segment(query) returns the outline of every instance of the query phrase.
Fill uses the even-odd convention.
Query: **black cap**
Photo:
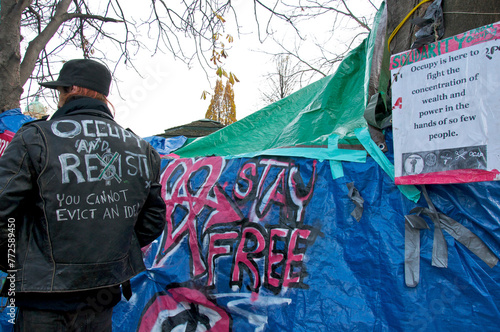
[[[106,66],[96,61],[88,59],[74,59],[66,62],[63,66],[56,81],[47,82],[38,84],[44,87],[55,89],[58,87],[64,87],[77,86],[89,89],[108,96],[112,77],[110,72]]]

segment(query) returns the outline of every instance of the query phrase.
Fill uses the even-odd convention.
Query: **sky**
[[[125,127],[129,127],[139,135],[143,137],[163,133],[165,129],[189,123],[204,118],[211,99],[209,94],[205,100],[201,98],[203,91],[213,92],[216,78],[214,74],[210,81],[198,63],[193,63],[193,68],[189,69],[182,61],[176,60],[169,54],[157,54],[153,57],[143,57],[135,62],[135,66],[140,70],[140,75],[133,70],[119,74],[119,88],[113,87],[110,98],[116,109],[116,120]],[[235,99],[237,118],[239,120],[259,109],[266,105],[260,99],[260,93],[258,87],[262,84],[264,79],[263,75],[273,69],[273,65],[265,54],[241,46],[242,41],[236,40],[224,68],[231,68],[240,81],[234,85]]]
[[[115,118],[118,123],[133,130],[138,136],[145,137],[160,134],[166,129],[203,119],[210,103],[210,95],[206,100],[200,99],[203,91],[212,92],[216,81],[215,71],[208,71],[210,78],[195,59],[189,67],[183,62],[175,59],[171,53],[157,53],[152,56],[151,50],[143,49],[134,56],[133,64],[137,70],[120,65],[116,71],[109,98],[116,110]],[[261,90],[266,89],[265,75],[274,71],[275,65],[270,54],[278,49],[270,37],[262,44],[257,36],[257,27],[253,19],[251,1],[234,1],[233,5],[237,7],[240,30],[238,35],[235,22],[230,15],[226,16],[225,32],[230,34],[235,38],[228,51],[229,56],[224,60],[223,67],[237,76],[240,82],[234,85],[236,116],[238,121],[267,105],[261,98]],[[332,35],[330,18],[326,17],[322,20],[312,19],[300,23],[300,30],[305,40],[297,41],[296,35],[286,23],[273,19],[270,31],[274,37],[283,41],[290,47],[297,46],[304,57],[318,57],[318,51],[314,44],[318,43],[330,49],[338,48],[340,44],[348,42],[353,32],[347,29]],[[374,15],[376,10],[366,5],[367,1],[351,0],[357,13]],[[138,14],[142,11],[147,12],[148,8],[135,2],[128,2],[129,10]],[[142,39],[147,47],[147,32],[143,32]],[[374,0],[374,5],[379,6],[382,0]],[[113,67],[114,63],[108,63],[108,67]],[[192,42],[186,39],[186,45]],[[111,47],[108,52],[114,52]],[[78,54],[72,57],[82,57]],[[66,54],[72,54],[69,50]]]
[[[111,100],[117,100],[116,107],[116,120],[124,126],[129,127],[139,135],[143,137],[163,133],[165,129],[189,123],[204,118],[210,103],[211,95],[207,96],[206,100],[200,99],[203,91],[213,92],[216,80],[215,71],[208,70],[209,78],[198,62],[192,61],[192,69],[168,53],[166,54],[157,53],[152,57],[146,55],[134,62],[136,68],[140,69],[141,75],[131,70],[125,75],[119,74],[120,78],[124,77],[119,87],[121,97],[116,89],[112,89]],[[270,38],[264,43],[260,43],[252,15],[248,15],[253,9],[250,1],[240,2],[235,3],[238,8],[238,21],[240,28],[240,34],[236,29],[235,22],[229,14],[225,16],[225,32],[234,37],[234,42],[230,44],[226,43],[229,55],[224,61],[223,66],[226,70],[234,73],[240,82],[236,83],[233,87],[235,98],[237,121],[267,105],[262,100],[260,90],[264,88],[266,74],[274,70],[274,64],[270,55],[264,53],[263,50],[271,51],[272,44]],[[277,20],[275,24],[283,30],[289,28]],[[144,121],[144,118],[155,119],[151,121]],[[192,42],[186,39],[186,44]]]

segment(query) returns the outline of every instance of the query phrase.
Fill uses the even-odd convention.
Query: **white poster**
[[[397,54],[391,57],[395,179],[397,184],[454,183],[499,180],[500,158],[500,38],[500,24],[496,23],[425,46],[421,49]]]

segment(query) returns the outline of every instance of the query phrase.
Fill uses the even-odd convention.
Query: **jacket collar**
[[[77,97],[70,101],[60,108],[52,115],[51,119],[53,119],[72,114],[73,113],[77,114],[80,113],[92,113],[98,116],[101,116],[113,119],[113,115],[105,103],[96,99],[91,98],[87,97]]]

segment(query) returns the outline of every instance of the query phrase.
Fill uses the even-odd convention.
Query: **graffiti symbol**
[[[117,175],[116,168],[113,164],[118,158],[120,155],[117,151],[113,156],[112,154],[108,152],[101,157],[99,154],[96,154],[97,159],[101,162],[101,164],[104,168],[102,169],[100,174],[98,178],[99,180],[104,179],[109,186],[110,183],[110,179],[115,178],[119,183],[121,182],[121,178]]]
[[[212,302],[202,293],[197,290],[183,287],[169,289],[158,293],[150,300],[144,309],[138,325],[137,332],[156,332],[183,331],[187,332],[202,331],[215,331],[219,332],[230,331],[232,323],[231,317],[220,307],[216,303]]]
[[[167,223],[155,261],[154,268],[168,264],[166,260],[181,246],[187,245],[190,252],[190,274],[193,279],[207,278],[205,286],[209,288],[216,288],[216,269],[219,263],[231,267],[229,286],[241,288],[245,285],[248,290],[257,294],[263,285],[277,295],[283,288],[308,288],[303,279],[308,275],[304,262],[305,252],[315,241],[320,232],[304,223],[305,210],[313,195],[316,178],[316,162],[313,162],[311,174],[305,182],[298,166],[289,160],[279,160],[265,159],[248,161],[239,170],[234,188],[225,184],[223,188],[218,182],[226,161],[219,157],[197,159],[181,159],[173,161],[168,165],[162,176],[162,193],[167,206]],[[249,217],[244,219],[240,208],[251,205]],[[277,220],[265,226],[264,220],[271,215],[278,215]],[[234,199],[227,194],[224,188],[233,192]]]

